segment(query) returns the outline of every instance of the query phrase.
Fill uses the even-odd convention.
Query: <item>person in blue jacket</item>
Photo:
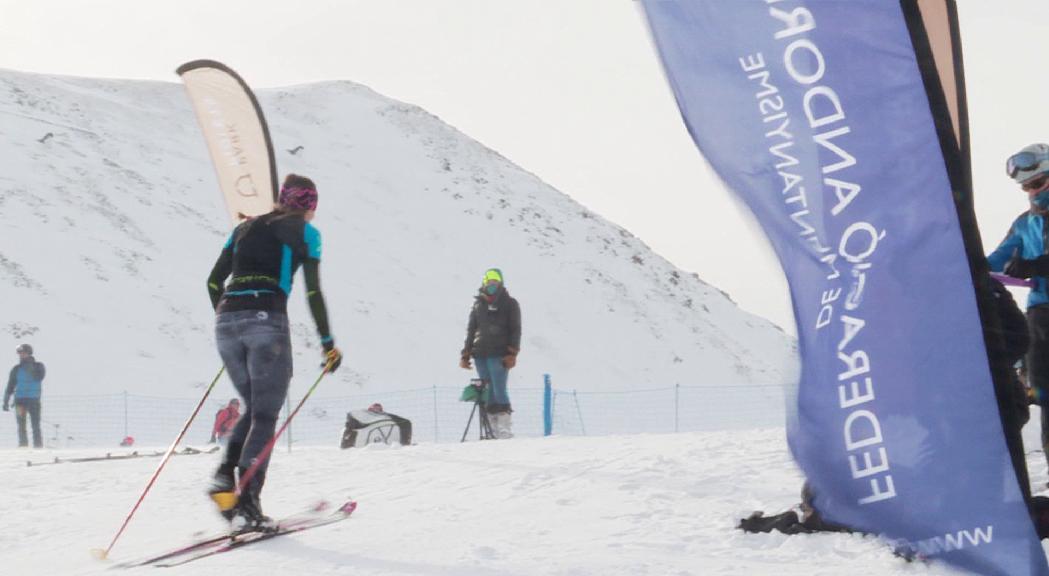
[[[1026,359],[1028,380],[1036,399],[1045,408],[1049,408],[1049,226],[1045,225],[1049,213],[1049,144],[1037,143],[1028,146],[1009,158],[1006,164],[1007,174],[1019,184],[1028,197],[1029,209],[1014,220],[1006,236],[999,245],[987,258],[991,271],[1004,273],[1012,277],[1030,279],[1032,284],[1027,301],[1027,320],[1030,342]],[[1042,409],[1041,421],[1043,451],[1049,461],[1049,409]]]
[[[19,447],[28,447],[26,424],[27,415],[31,421],[33,440],[33,446],[40,449],[43,445],[40,423],[41,413],[41,396],[42,382],[46,374],[46,369],[43,363],[38,362],[34,359],[32,346],[24,343],[15,348],[20,362],[11,369],[7,386],[4,395],[2,409],[9,412],[9,402],[13,395],[17,423]]]

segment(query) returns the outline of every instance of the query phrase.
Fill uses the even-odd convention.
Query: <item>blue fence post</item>
[[[550,374],[544,374],[544,393],[543,408],[544,430],[544,436],[551,436],[553,424],[552,421],[552,388]]]

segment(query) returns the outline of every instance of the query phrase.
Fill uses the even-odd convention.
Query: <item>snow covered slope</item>
[[[668,263],[631,235],[419,108],[397,102],[347,81],[264,91],[258,94],[271,126],[280,174],[295,170],[317,180],[321,195],[317,224],[326,241],[322,276],[336,339],[348,357],[334,384],[325,384],[320,393],[350,393],[465,383],[469,375],[456,367],[473,294],[485,267],[501,267],[523,310],[523,350],[512,381],[539,387],[542,373],[551,373],[559,385],[584,390],[618,390],[647,385],[781,384],[796,379],[794,342],[769,322],[741,311],[725,294]],[[191,397],[218,369],[204,280],[230,229],[199,131],[179,84],[66,78],[0,71],[0,276],[0,344],[31,341],[49,367],[48,395],[115,392]],[[318,343],[300,286],[291,297],[298,380],[313,380],[319,361]],[[721,246],[702,246],[696,250],[732,250],[732,237]]]
[[[771,534],[747,535],[733,528],[740,518],[757,509],[776,514],[799,503],[800,476],[789,461],[781,430],[755,430],[746,432],[533,439],[460,444],[432,444],[401,448],[349,450],[310,448],[276,454],[264,496],[267,512],[278,515],[296,511],[318,498],[357,498],[360,507],[348,521],[165,571],[164,574],[240,576],[310,574],[386,576],[736,576],[943,575],[955,573],[944,567],[905,563],[874,538],[840,534],[796,535]],[[0,471],[8,498],[0,499],[0,553],[5,573],[27,576],[114,574],[87,552],[108,545],[155,466],[156,459],[25,467],[24,459],[46,457],[48,453],[0,449]],[[215,456],[175,457],[111,554],[114,562],[130,560],[190,539],[194,532],[219,530],[221,524],[202,490]],[[1045,480],[1043,461],[1034,479]],[[149,567],[128,574],[154,574]]]

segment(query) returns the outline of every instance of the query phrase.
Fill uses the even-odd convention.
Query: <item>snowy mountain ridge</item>
[[[312,177],[321,189],[317,224],[326,244],[321,276],[336,339],[348,358],[328,391],[390,390],[424,386],[464,384],[470,375],[457,368],[467,313],[484,268],[503,268],[510,292],[522,303],[524,331],[521,357],[511,383],[537,386],[548,372],[558,385],[586,390],[621,390],[646,385],[783,384],[797,379],[794,342],[771,323],[739,310],[725,294],[671,265],[631,235],[418,107],[393,101],[357,84],[339,81],[258,92],[276,147],[279,174],[295,171]],[[184,397],[208,381],[218,365],[204,280],[230,229],[202,138],[180,84],[85,79],[0,71],[0,154],[8,160],[0,180],[0,298],[5,304],[0,326],[10,345],[30,340],[49,369],[48,394],[131,392]],[[320,359],[317,338],[299,286],[290,298],[298,380],[312,379]]]

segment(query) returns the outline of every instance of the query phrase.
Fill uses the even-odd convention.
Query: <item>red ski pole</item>
[[[239,480],[237,488],[237,495],[241,494],[248,483],[256,473],[261,464],[266,461],[275,446],[277,441],[304,404],[317,387],[325,375],[329,373],[332,365],[331,360],[326,364],[324,369],[297,405],[274,435],[268,442],[260,453],[254,460],[250,467],[246,470]]]
[[[158,477],[202,407],[207,398],[225,370],[224,365],[207,388],[193,412],[184,424],[179,433],[167,450],[157,468],[148,482],[144,490],[119,529],[106,549],[92,549],[93,554],[100,559],[105,559],[126,528],[142,502],[154,484]]]

